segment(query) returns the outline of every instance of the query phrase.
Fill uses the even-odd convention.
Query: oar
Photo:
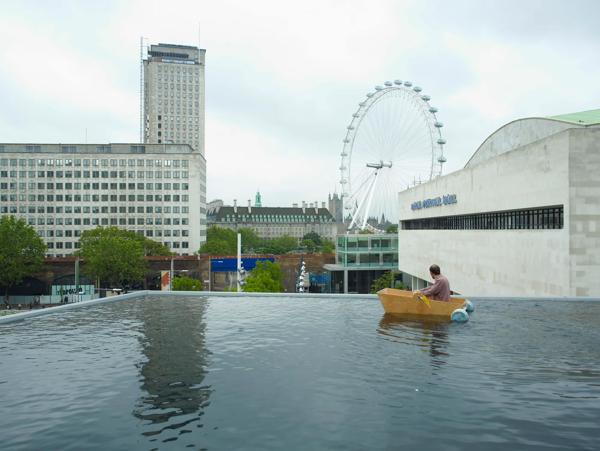
[[[420,294],[416,294],[416,297],[420,300],[424,302],[430,309],[431,307],[430,302],[426,295],[425,295],[421,293]]]

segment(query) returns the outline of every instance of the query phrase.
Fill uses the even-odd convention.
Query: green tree
[[[236,234],[233,230],[214,226],[210,226],[207,231],[207,240],[201,247],[199,251],[201,253],[206,253],[210,255],[237,255],[237,239]]]
[[[322,240],[321,236],[317,233],[313,231],[308,233],[303,236],[302,240],[309,240],[313,241],[316,246],[320,246],[322,244]]]
[[[41,268],[46,250],[46,246],[42,239],[38,236],[34,229],[26,224],[24,220],[15,218],[14,216],[2,216],[0,219],[0,286],[5,287],[5,303],[8,303],[8,291],[10,287],[21,282],[26,277],[34,273]]]
[[[395,280],[395,273],[392,271],[387,271],[373,281],[371,286],[370,293],[376,293],[380,290],[384,288],[392,288],[405,289],[404,285],[400,282]]]
[[[256,267],[251,271],[246,279],[246,283],[244,286],[244,292],[283,292],[283,274],[279,265],[268,260],[263,262],[257,262]]]
[[[261,248],[263,242],[254,229],[250,228],[241,228],[237,230],[241,234],[242,248],[242,252],[247,253],[255,252]],[[237,245],[237,236],[236,238],[236,247]],[[237,246],[236,251],[237,253]]]
[[[200,280],[185,276],[179,276],[173,278],[172,283],[172,287],[174,291],[201,291],[202,287],[202,284]]]
[[[386,227],[385,232],[389,234],[394,234],[398,233],[398,225],[396,224],[391,224]]]
[[[312,239],[304,238],[301,242],[301,246],[305,248],[306,248],[307,252],[312,253],[316,251],[318,247],[314,241]]]
[[[145,248],[142,241],[135,235],[116,227],[98,228],[85,231],[81,234],[79,254],[84,258],[84,265],[82,271],[85,275],[93,279],[99,279],[100,283],[111,288],[116,287],[123,287],[129,284],[140,281],[144,278],[147,267],[144,257]]]
[[[326,253],[333,253],[335,249],[335,245],[333,241],[328,239],[323,238],[322,240],[321,247],[321,252]]]
[[[284,235],[280,237],[265,241],[264,248],[264,252],[278,255],[281,254],[285,254],[297,248],[298,247],[298,243],[297,239],[288,235]]]

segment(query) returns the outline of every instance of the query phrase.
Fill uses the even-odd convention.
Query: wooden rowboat
[[[386,314],[429,317],[433,318],[450,320],[452,312],[458,308],[462,308],[465,303],[465,299],[461,298],[452,298],[447,302],[443,301],[429,300],[429,306],[423,301],[414,295],[412,291],[401,290],[389,288],[385,288],[377,292],[377,294]]]

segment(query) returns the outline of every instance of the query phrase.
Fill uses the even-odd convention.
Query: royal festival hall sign
[[[420,201],[413,202],[411,205],[411,210],[419,210],[423,208],[427,208],[436,207],[443,205],[457,204],[457,198],[456,194],[446,194],[448,195],[439,196],[434,198],[430,198]]]

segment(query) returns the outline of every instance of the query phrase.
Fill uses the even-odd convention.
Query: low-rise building
[[[247,207],[240,207],[235,200],[233,206],[219,206],[209,211],[207,218],[209,227],[213,225],[234,230],[241,228],[249,228],[254,230],[260,238],[271,239],[287,235],[299,239],[308,233],[314,232],[325,238],[334,241],[336,234],[336,224],[334,219],[323,203],[320,208],[317,203],[307,205],[304,201],[301,207],[296,206],[291,207],[272,207],[252,206],[249,200]]]

